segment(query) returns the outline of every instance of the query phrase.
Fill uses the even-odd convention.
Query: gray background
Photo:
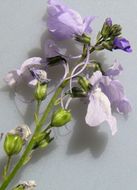
[[[64,0],[69,6],[78,11],[82,16],[91,15],[98,16],[92,25],[96,32],[101,26],[106,17],[112,17],[114,23],[120,23],[123,27],[123,35],[128,38],[131,42],[133,50],[133,54],[127,54],[121,51],[117,51],[113,53],[106,52],[98,58],[106,57],[105,62],[112,64],[115,58],[124,66],[124,72],[120,77],[125,87],[126,93],[132,104],[133,110],[128,119],[117,115],[118,123],[118,133],[112,138],[108,126],[104,124],[100,128],[92,129],[87,127],[84,123],[84,119],[79,120],[68,129],[66,128],[54,131],[56,138],[54,143],[46,150],[37,152],[30,163],[20,172],[14,181],[13,185],[20,180],[27,180],[32,179],[37,181],[37,190],[72,190],[76,189],[83,190],[111,190],[116,189],[133,190],[137,190],[137,101],[137,44],[137,0],[121,0]],[[46,12],[47,0],[11,0],[0,0],[0,89],[0,132],[6,132],[26,120],[29,125],[31,122],[33,105],[30,103],[30,109],[25,113],[26,104],[15,101],[4,86],[3,79],[4,75],[10,70],[19,67],[22,62],[27,58],[33,56],[41,55],[41,42],[46,30],[45,25],[42,19]],[[82,113],[78,113],[80,109],[84,111],[82,106],[74,110],[74,118],[84,118]],[[2,141],[0,153],[1,157],[0,164],[0,170],[5,162],[4,153],[2,149]],[[75,104],[78,105],[77,101]]]

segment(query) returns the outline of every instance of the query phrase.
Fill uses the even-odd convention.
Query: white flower
[[[110,101],[109,100],[106,95],[102,92],[100,88],[95,89],[90,95],[89,99],[90,101],[88,106],[87,113],[85,119],[87,124],[92,127],[97,126],[104,122],[105,120],[109,125],[111,129],[112,133],[113,136],[117,131],[116,120],[114,116],[112,116],[111,109]]]

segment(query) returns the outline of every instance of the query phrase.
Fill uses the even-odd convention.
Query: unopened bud
[[[17,154],[21,151],[23,146],[23,142],[22,138],[18,135],[13,135],[15,134],[8,133],[5,138],[4,145],[4,149],[6,153],[8,156],[13,156],[11,155]]]
[[[111,27],[105,23],[104,24],[102,28],[101,33],[101,34],[103,37],[104,38],[108,38],[110,34],[110,31]]]
[[[121,30],[122,30],[121,26],[117,24],[114,24],[111,28],[111,32],[112,36],[119,36],[121,34]]]
[[[83,88],[84,91],[88,92],[90,90],[91,86],[89,82],[86,78],[86,77],[79,76],[78,81],[79,85]]]
[[[35,142],[33,148],[33,149],[40,148],[44,148],[48,146],[48,144],[55,138],[50,137],[50,135],[51,131],[47,132],[45,131],[47,130],[44,130],[36,136],[34,140],[35,140]]]
[[[56,127],[60,127],[66,124],[71,121],[72,117],[71,112],[62,108],[57,109],[54,113],[53,113],[51,121],[51,126]]]
[[[71,91],[73,92],[70,92],[70,93],[73,98],[79,98],[86,97],[87,96],[87,92],[82,89],[83,88],[77,87],[73,87]]]
[[[107,18],[106,17],[105,22],[108,26],[112,26],[112,19],[111,18]]]
[[[101,67],[100,63],[96,63],[92,64],[92,67],[94,72],[99,71],[101,71],[103,73],[102,67]]]
[[[88,36],[84,34],[82,36],[78,35],[76,35],[75,40],[81,43],[86,44],[90,44],[91,38]]]
[[[110,41],[106,42],[103,42],[102,45],[104,48],[105,49],[112,51],[113,47],[113,43]]]
[[[36,85],[35,95],[35,99],[39,101],[41,101],[45,99],[47,94],[47,84],[42,84],[38,82],[37,87]]]

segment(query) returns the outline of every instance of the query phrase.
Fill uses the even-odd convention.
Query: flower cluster
[[[83,19],[78,12],[76,12],[57,0],[48,0],[48,16],[46,21],[48,30],[53,38],[54,39],[47,39],[45,43],[44,52],[44,57],[33,57],[26,60],[18,69],[10,71],[5,77],[5,81],[10,87],[14,89],[23,82],[29,87],[33,89],[34,93],[33,97],[36,104],[36,110],[34,114],[34,119],[36,128],[33,134],[32,134],[27,125],[22,125],[8,133],[5,138],[4,148],[7,155],[11,160],[11,156],[21,153],[21,152],[25,144],[26,150],[9,176],[8,181],[12,179],[13,174],[31,158],[33,151],[35,151],[39,148],[46,148],[54,139],[52,132],[53,127],[61,127],[72,121],[72,114],[70,106],[72,99],[86,99],[88,102],[86,114],[82,116],[85,117],[85,122],[88,126],[95,127],[106,121],[110,127],[113,136],[117,131],[117,123],[116,118],[113,113],[117,112],[126,116],[131,110],[131,105],[125,94],[124,89],[121,83],[117,78],[123,70],[123,66],[116,61],[111,62],[104,70],[103,63],[93,59],[92,53],[104,50],[108,50],[112,52],[114,50],[122,50],[129,53],[133,51],[128,40],[124,37],[122,37],[122,29],[120,25],[112,23],[112,19],[108,18],[104,21],[103,25],[96,38],[96,42],[94,44],[91,40],[90,34],[94,32],[91,26],[92,22],[96,18],[93,16],[88,16]],[[48,77],[48,68],[52,68],[59,65],[64,66],[64,75],[60,76],[60,80],[55,88],[55,93],[48,103],[42,115],[39,114],[41,104],[47,97],[50,83],[53,79]],[[76,46],[80,46],[81,49],[79,55],[76,56],[68,54],[66,50],[65,54],[57,44],[57,41],[61,43],[62,41],[67,39],[75,42]],[[6,179],[9,168],[9,161],[4,170],[4,175]],[[28,183],[21,184],[14,189],[19,189],[20,186],[23,189],[27,189]],[[50,116],[47,123],[47,118],[50,112],[54,112]],[[2,187],[6,187],[7,182],[4,182]],[[30,141],[27,145],[27,142],[31,135]]]
[[[120,73],[123,69],[121,65],[116,62],[106,70],[104,71],[101,63],[97,63],[93,61],[90,57],[90,53],[93,51],[99,51],[104,49],[111,50],[121,49],[127,52],[131,52],[132,50],[129,43],[125,38],[121,37],[121,33],[122,29],[120,25],[112,24],[111,18],[107,18],[104,23],[102,28],[97,37],[97,41],[95,45],[92,45],[89,34],[92,32],[91,26],[91,22],[96,18],[92,16],[85,17],[83,20],[79,13],[71,9],[65,5],[56,0],[48,0],[48,13],[47,24],[49,32],[58,40],[73,39],[80,42],[84,47],[83,54],[80,56],[81,62],[77,64],[70,74],[69,71],[69,63],[70,59],[73,60],[73,56],[69,56],[61,54],[61,49],[57,46],[55,41],[48,39],[45,43],[45,58],[43,59],[39,57],[34,57],[27,60],[21,65],[20,69],[14,70],[8,73],[5,79],[9,86],[13,87],[13,86],[17,85],[18,80],[26,80],[29,85],[34,87],[37,86],[37,99],[45,98],[46,90],[45,86],[42,90],[43,85],[47,84],[51,81],[47,78],[46,67],[56,65],[56,63],[64,65],[65,69],[65,73],[62,80],[70,80],[70,88],[69,92],[64,93],[73,98],[89,98],[89,103],[85,119],[86,123],[90,126],[99,126],[102,122],[107,121],[114,135],[117,130],[116,123],[116,118],[112,114],[112,110],[123,114],[127,114],[131,111],[131,107],[129,102],[124,93],[124,90],[122,85],[116,78]],[[88,69],[88,74],[90,70],[90,75],[83,72]],[[75,86],[72,87],[74,80],[75,82]],[[77,84],[76,83],[76,79],[78,79]]]

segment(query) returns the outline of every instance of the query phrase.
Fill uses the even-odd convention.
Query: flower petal
[[[88,16],[87,18],[86,16],[83,22],[84,26],[84,33],[89,34],[92,32],[92,29],[90,25],[91,23],[95,18],[96,17]]]
[[[118,102],[117,107],[117,108],[120,113],[127,114],[132,111],[132,109],[130,103],[127,98],[123,98],[122,100]]]
[[[102,73],[99,71],[95,71],[97,72],[94,72],[92,76],[89,80],[92,86],[93,84],[93,86],[100,82],[100,79],[102,79]]]
[[[100,86],[102,90],[109,99],[111,103],[113,103],[120,100],[124,97],[124,89],[121,83],[117,80],[112,80],[107,77],[103,77],[103,80],[101,81]]]
[[[22,73],[28,69],[29,68],[36,67],[34,68],[38,67],[39,68],[41,64],[42,58],[38,57],[33,57],[28,59],[21,65],[20,72]]]
[[[117,129],[116,124],[116,120],[114,116],[112,116],[111,111],[111,107],[110,102],[106,95],[104,93],[103,94],[99,88],[97,89],[96,89],[94,93],[91,93],[90,98],[90,102],[88,106],[87,113],[85,118],[86,122],[89,126],[97,126],[104,122],[105,121],[107,121],[110,126],[112,133],[113,136],[116,133]]]

